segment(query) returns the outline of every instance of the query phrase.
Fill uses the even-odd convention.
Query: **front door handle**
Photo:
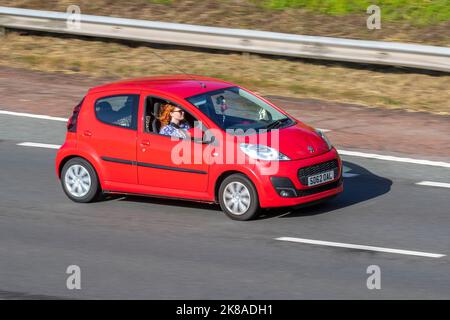
[[[83,133],[83,135],[88,137],[92,136],[92,132],[88,130],[85,130]]]
[[[142,140],[144,141],[141,141],[141,145],[144,146],[150,146],[150,141],[146,140]]]

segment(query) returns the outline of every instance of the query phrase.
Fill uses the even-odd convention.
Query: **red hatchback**
[[[176,75],[123,81],[92,88],[75,108],[68,123],[66,141],[58,152],[56,160],[56,172],[68,197],[77,202],[91,202],[106,193],[133,194],[182,199],[211,203],[219,203],[223,211],[230,217],[237,220],[248,220],[256,217],[260,208],[292,206],[329,198],[343,191],[342,162],[336,150],[321,131],[311,128],[261,97],[235,84],[211,78],[187,75]]]

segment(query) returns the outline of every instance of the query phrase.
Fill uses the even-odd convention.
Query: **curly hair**
[[[160,120],[162,126],[168,125],[171,119],[170,113],[176,108],[176,106],[172,104],[168,103],[166,103],[161,106],[158,119]]]

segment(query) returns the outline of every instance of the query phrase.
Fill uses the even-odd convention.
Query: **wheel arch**
[[[98,179],[101,187],[103,187],[103,183],[102,174],[97,162],[96,162],[94,158],[82,154],[76,153],[72,153],[64,156],[60,162],[58,168],[58,178],[61,179],[61,176],[62,170],[65,164],[69,161],[74,158],[80,158],[88,162],[94,169]]]
[[[219,201],[218,195],[220,187],[220,186],[225,179],[230,176],[234,174],[238,174],[242,175],[248,179],[253,185],[257,193],[258,198],[260,196],[259,191],[255,181],[252,179],[253,178],[244,172],[237,170],[228,170],[221,173],[216,180],[214,188],[214,200],[217,204]]]
[[[83,159],[87,161],[89,161],[88,160],[84,158],[77,155],[69,155],[64,158],[63,158],[59,164],[58,171],[58,178],[61,179],[61,176],[62,170],[65,164],[70,160],[78,157]]]

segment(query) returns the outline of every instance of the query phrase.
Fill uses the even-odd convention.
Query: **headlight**
[[[255,159],[271,161],[269,160],[290,160],[290,158],[273,148],[266,146],[262,145],[250,144],[241,143],[240,145],[240,149],[247,155],[251,158]]]
[[[317,130],[315,130],[318,135],[326,142],[328,149],[329,151],[332,147],[332,145],[330,141],[326,136],[321,130],[315,129]]]

